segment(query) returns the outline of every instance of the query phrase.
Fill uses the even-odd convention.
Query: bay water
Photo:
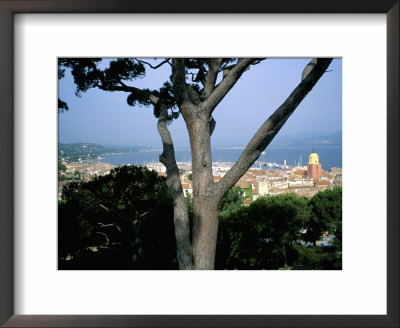
[[[322,169],[327,170],[332,167],[342,167],[342,146],[330,146],[326,147],[311,148],[309,147],[268,147],[259,158],[258,161],[262,163],[275,163],[283,166],[285,159],[288,166],[307,165],[310,153],[314,151],[319,155],[319,160],[322,166]],[[154,163],[159,162],[159,156],[163,151],[160,149],[144,150],[126,153],[112,154],[103,154],[97,161],[118,165],[128,164],[133,165],[145,165],[149,163]],[[230,148],[218,148],[212,149],[212,162],[236,162],[244,149],[240,147],[232,147]],[[189,148],[179,148],[175,150],[176,162],[191,162],[191,153]]]

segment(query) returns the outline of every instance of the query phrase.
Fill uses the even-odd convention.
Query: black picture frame
[[[198,327],[362,327],[399,327],[399,172],[399,27],[399,0],[218,0],[206,0],[194,2],[183,0],[132,0],[36,0],[0,0],[0,147],[1,151],[0,162],[0,323],[5,327]],[[14,198],[13,177],[14,173],[13,151],[13,18],[15,13],[122,13],[282,13],[384,13],[387,17],[387,240],[387,315],[261,315],[243,316],[215,315],[211,316],[165,315],[117,315],[14,315],[13,300],[13,202]]]

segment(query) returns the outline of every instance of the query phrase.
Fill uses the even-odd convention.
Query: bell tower
[[[321,165],[319,162],[319,158],[318,154],[313,151],[309,156],[309,161],[307,167],[307,176],[315,180],[321,175],[322,170]]]

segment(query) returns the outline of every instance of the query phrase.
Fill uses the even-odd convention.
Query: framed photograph
[[[1,105],[0,210],[0,292],[0,323],[6,327],[19,326],[123,327],[160,326],[194,327],[201,326],[291,327],[310,326],[399,327],[398,250],[399,110],[398,86],[399,82],[399,1],[314,1],[303,3],[293,0],[276,2],[186,3],[182,1],[147,3],[143,1],[4,1],[0,3],[1,85]],[[168,258],[168,247],[161,235],[157,262],[136,261],[134,266],[122,267],[116,254],[126,254],[123,242],[109,228],[120,230],[120,215],[132,212],[111,209],[105,199],[99,212],[92,213],[96,220],[106,212],[115,214],[115,222],[95,221],[97,238],[84,245],[89,258],[76,251],[64,226],[58,206],[63,203],[65,214],[76,210],[75,198],[85,204],[85,190],[73,189],[68,196],[59,193],[60,180],[89,181],[113,168],[109,165],[85,162],[105,156],[109,162],[117,159],[104,152],[80,155],[80,150],[59,143],[83,141],[84,135],[100,135],[119,118],[114,102],[92,93],[95,102],[87,102],[84,94],[77,103],[71,90],[90,94],[91,85],[103,92],[129,88],[126,84],[112,75],[123,66],[140,76],[142,67],[173,67],[174,96],[179,107],[186,100],[185,92],[177,87],[183,62],[193,82],[191,100],[195,103],[196,83],[200,86],[204,103],[208,100],[201,74],[204,67],[209,75],[217,56],[224,58],[218,63],[223,82],[235,77],[246,85],[246,74],[253,74],[267,62],[289,68],[294,63],[306,66],[298,86],[312,88],[320,76],[338,77],[338,84],[326,87],[340,95],[339,126],[343,128],[343,235],[340,239],[340,262],[317,270],[277,270],[305,266],[287,262],[287,247],[278,252],[285,261],[257,266],[246,257],[226,267],[216,262],[215,270],[175,270],[186,265],[181,256]],[[292,190],[311,198],[314,189],[342,185],[342,171],[326,173],[320,180],[323,146],[320,151],[305,154],[293,164],[280,159],[268,161],[260,155],[255,165],[298,167],[287,188],[254,177],[254,185],[239,186],[241,207],[265,194],[282,193],[293,184]],[[168,102],[169,85],[165,83],[161,90],[152,92],[129,89],[128,104],[153,105],[161,132],[168,116],[174,119],[176,104]],[[320,103],[322,114],[316,130],[336,129],[335,118],[328,113],[333,101],[326,93]],[[190,195],[192,171],[183,167],[185,157],[182,151],[179,168],[182,187]],[[102,106],[115,111],[99,131],[93,130]],[[215,110],[216,125],[213,141],[224,142],[221,114]],[[88,261],[94,253],[106,254],[115,267],[102,267],[103,257],[91,267]],[[224,171],[211,160],[214,182],[224,187]],[[213,263],[197,259],[192,253],[194,263],[189,264],[190,268],[214,269]],[[79,105],[82,116],[71,114],[68,122],[58,113]],[[327,232],[316,244],[328,247],[337,242]],[[88,74],[93,67],[107,79],[91,83]],[[128,130],[130,126],[147,141],[146,130],[125,120]],[[163,166],[146,162],[148,168],[163,176]],[[233,98],[248,114],[250,100]],[[307,247],[296,228],[290,246],[297,237],[298,247]],[[134,154],[120,163],[145,160]],[[272,70],[271,77],[279,85],[284,79]],[[144,207],[138,216],[150,216],[151,208]],[[187,124],[190,115],[183,106],[180,110]],[[274,94],[265,92],[264,96],[271,104]],[[203,155],[201,166],[208,167],[207,155]],[[295,119],[306,127],[312,120]],[[86,74],[86,85],[79,79],[80,73]],[[309,180],[314,186],[296,186]],[[170,143],[163,139],[165,155]],[[224,99],[226,113],[232,105]],[[191,168],[198,177],[202,168]],[[171,165],[164,158],[167,174]],[[133,173],[116,170],[115,175]],[[145,154],[155,150],[140,148]],[[210,119],[210,132],[215,127]],[[240,126],[233,129],[240,135]],[[236,136],[225,134],[232,141]],[[63,235],[56,233],[62,226]],[[223,155],[213,153],[213,159]]]

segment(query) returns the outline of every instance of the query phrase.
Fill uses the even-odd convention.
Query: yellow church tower
[[[309,156],[309,161],[307,167],[307,176],[311,178],[316,180],[321,174],[322,170],[321,165],[319,162],[319,158],[318,154],[313,151]]]

